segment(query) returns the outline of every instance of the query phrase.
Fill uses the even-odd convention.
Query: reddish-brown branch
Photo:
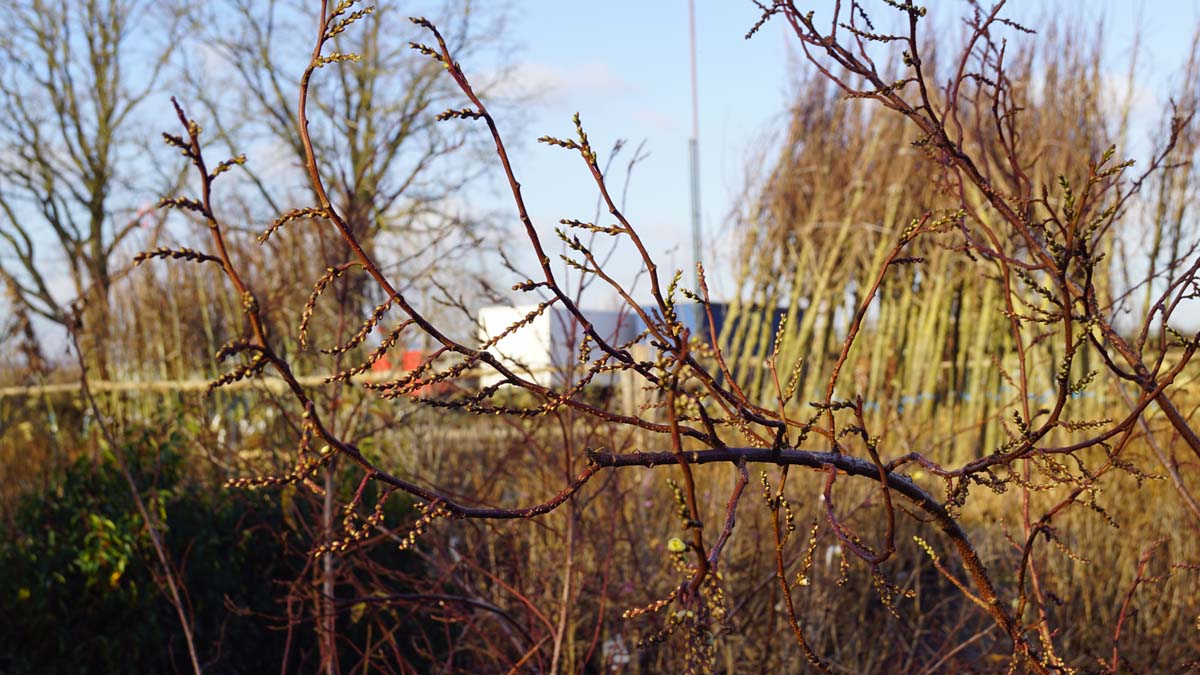
[[[651,453],[617,454],[589,452],[588,457],[595,466],[610,467],[640,466],[650,468],[685,461],[690,464],[727,463],[756,463],[783,466],[802,466],[819,470],[833,469],[849,475],[878,480],[878,467],[872,462],[840,453],[818,452],[764,448],[726,448],[680,453]],[[965,531],[940,503],[906,476],[891,474],[887,477],[891,488],[908,498],[944,534],[951,540],[988,613],[1013,641],[1016,648],[1029,657],[1030,667],[1039,672],[1043,672],[1025,639],[1021,628],[997,594],[990,576]]]
[[[1118,673],[1120,664],[1119,651],[1120,647],[1119,643],[1124,624],[1129,614],[1129,609],[1135,592],[1141,584],[1152,579],[1145,576],[1146,569],[1154,552],[1166,542],[1165,537],[1152,543],[1142,554],[1139,560],[1135,578],[1124,599],[1119,611],[1113,635],[1113,646],[1111,660],[1108,665],[1108,671],[1114,674]]]

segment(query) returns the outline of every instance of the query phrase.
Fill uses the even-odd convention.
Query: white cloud
[[[581,94],[602,95],[614,95],[627,94],[635,90],[635,86],[605,63],[594,62],[577,65],[564,65],[539,62],[524,62],[512,67],[497,84],[496,92],[503,96],[522,96],[534,93],[541,95],[548,102],[559,103]]]

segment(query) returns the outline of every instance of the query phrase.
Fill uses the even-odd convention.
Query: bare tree
[[[457,339],[427,314],[363,243],[335,188],[336,162],[320,159],[310,94],[331,66],[354,68],[355,56],[336,49],[336,39],[368,13],[351,0],[322,4],[294,111],[312,205],[282,212],[260,239],[284,238],[313,222],[338,234],[345,260],[316,279],[300,314],[300,335],[338,276],[355,274],[383,296],[346,341],[337,324],[328,383],[348,382],[412,333],[430,340],[436,349],[413,371],[363,387],[384,401],[418,400],[434,408],[521,421],[553,420],[569,435],[580,417],[608,429],[635,429],[651,448],[612,432],[604,445],[565,442],[556,482],[522,490],[504,483],[512,464],[536,464],[545,455],[484,453],[486,488],[414,461],[394,470],[361,446],[341,420],[341,400],[300,383],[278,335],[268,330],[263,302],[231,251],[219,191],[237,158],[212,163],[206,155],[201,125],[177,103],[178,131],[164,137],[192,163],[196,191],[161,201],[197,214],[206,224],[208,252],[158,249],[145,255],[214,263],[245,316],[245,332],[217,354],[238,362],[212,384],[214,388],[272,370],[288,385],[298,439],[294,465],[284,473],[237,479],[242,488],[304,484],[340,460],[359,476],[342,491],[343,529],[322,532],[311,552],[314,567],[372,540],[395,539],[406,549],[438,521],[519,521],[566,512],[566,568],[571,569],[578,515],[611,476],[632,469],[670,471],[670,499],[661,510],[679,534],[661,546],[664,581],[620,615],[646,627],[640,646],[673,645],[676,670],[715,671],[718,637],[734,633],[736,582],[772,589],[764,608],[767,642],[824,673],[835,670],[822,645],[837,644],[842,624],[824,632],[811,589],[821,537],[836,545],[840,576],[821,577],[841,586],[856,568],[861,589],[896,616],[917,575],[896,567],[905,550],[925,554],[928,571],[985,623],[972,638],[942,640],[918,669],[930,673],[994,632],[972,664],[991,669],[1050,673],[1097,661],[1059,642],[1044,541],[1073,558],[1072,540],[1058,529],[1079,506],[1107,516],[1100,489],[1121,474],[1139,482],[1150,478],[1134,458],[1133,439],[1151,404],[1159,407],[1182,443],[1199,454],[1200,447],[1171,390],[1200,346],[1200,335],[1184,335],[1170,323],[1176,307],[1196,294],[1200,257],[1173,265],[1138,329],[1160,328],[1158,353],[1118,331],[1104,260],[1119,218],[1147,179],[1082,133],[1076,167],[1052,185],[1038,185],[1037,152],[1023,145],[1024,98],[1007,68],[1005,34],[1031,32],[1000,15],[1004,3],[968,12],[965,44],[952,54],[948,83],[935,95],[922,9],[907,1],[883,0],[882,9],[895,12],[902,30],[887,33],[859,3],[835,4],[829,29],[788,0],[761,5],[761,22],[782,18],[825,78],[851,97],[875,100],[913,125],[918,150],[939,169],[953,205],[911,205],[881,233],[871,273],[862,275],[844,323],[813,400],[796,402],[798,373],[778,369],[786,323],[775,330],[758,379],[772,398],[745,392],[718,346],[697,340],[679,318],[683,297],[708,309],[709,335],[717,332],[702,272],[696,290],[682,287],[683,272],[664,275],[612,193],[599,156],[578,115],[570,137],[543,136],[540,142],[576,154],[611,220],[598,224],[565,216],[557,232],[568,268],[609,287],[641,321],[639,334],[617,338],[602,334],[569,290],[525,204],[521,183],[499,126],[444,35],[427,19],[413,19],[429,36],[412,47],[435,63],[463,98],[436,116],[442,122],[473,125],[491,143],[538,270],[513,286],[539,303],[503,333],[517,331],[554,306],[571,318],[581,337],[574,376],[547,386],[497,355],[497,338]],[[935,437],[899,440],[867,412],[866,383],[846,373],[886,282],[915,283],[907,271],[922,264],[925,243],[959,253],[995,286],[1010,361],[995,364],[1014,391],[998,439],[972,456],[941,456]],[[462,671],[496,666],[558,673],[565,668],[573,591],[569,570],[556,600],[557,620],[532,606],[528,623],[494,641],[483,635]],[[642,268],[653,301],[643,306],[609,274],[590,237],[615,239]],[[1121,669],[1120,643],[1136,589],[1159,578],[1148,571],[1158,544],[1137,541],[1143,548],[1127,598],[1116,614],[1105,671]],[[588,384],[617,371],[651,392],[645,405],[628,411],[589,394]],[[1100,419],[1076,400],[1099,379],[1105,384],[1136,384],[1127,407]],[[963,517],[983,487],[1021,524],[1019,530]],[[484,370],[499,382],[448,400],[423,396],[427,388]],[[419,518],[404,534],[383,521],[388,500],[401,492],[419,501]],[[384,341],[355,365],[341,360],[391,313],[398,314]],[[770,569],[766,579],[735,580],[735,540]],[[1179,132],[1192,122],[1184,113],[1146,171],[1167,168]],[[326,586],[322,593],[325,639],[335,634],[329,616],[341,607]],[[744,508],[753,465],[761,488],[758,511]],[[980,543],[1009,542],[1016,556],[1002,557]],[[888,648],[867,636],[858,641],[878,659]],[[463,603],[505,617],[504,609],[468,597]],[[892,55],[900,66],[878,68],[871,55]],[[326,645],[321,669],[337,670]],[[447,555],[453,566],[472,564],[462,556]],[[636,532],[623,553],[635,558]],[[743,536],[755,517],[763,527]],[[384,604],[393,597],[353,599]],[[1088,354],[1104,368],[1087,367]]]
[[[0,51],[0,240],[6,244],[0,269],[17,302],[34,315],[59,324],[67,324],[72,313],[63,305],[74,297],[87,299],[88,350],[104,374],[109,369],[104,355],[109,332],[108,303],[114,279],[114,260],[123,242],[135,231],[145,213],[136,204],[146,189],[165,189],[155,176],[141,175],[149,166],[132,160],[145,150],[146,133],[139,133],[139,109],[156,90],[171,59],[181,23],[167,4],[124,0],[90,0],[78,3],[55,3],[33,0],[8,3],[0,10],[0,22],[5,28]]]
[[[481,161],[461,161],[464,151],[482,157],[485,146],[463,130],[439,125],[433,117],[456,97],[455,88],[442,77],[440,67],[412,51],[407,43],[418,36],[415,27],[398,32],[400,12],[412,9],[395,2],[382,2],[345,13],[358,23],[352,32],[330,26],[328,60],[309,71],[297,56],[306,52],[312,20],[309,4],[297,2],[231,0],[212,4],[198,18],[204,59],[210,67],[203,73],[191,69],[190,93],[205,105],[218,138],[233,147],[261,147],[241,169],[246,173],[245,208],[252,218],[288,223],[293,221],[327,223],[324,201],[337,210],[365,253],[385,264],[401,288],[432,291],[430,271],[435,265],[444,270],[458,254],[474,251],[479,239],[481,210],[459,199],[462,189],[484,169]],[[246,280],[249,288],[286,287],[281,281],[302,283],[328,269],[342,269],[345,261],[336,230],[321,226],[293,230],[269,241],[268,246],[306,259],[298,270],[258,270]],[[439,0],[428,7],[446,22],[456,44],[471,54],[501,54],[497,36],[507,15],[504,3],[478,4],[469,0]],[[377,289],[363,277],[348,275],[329,285],[333,303],[313,309],[308,324],[316,331],[332,330],[349,359],[363,336],[353,337],[357,325],[346,317],[373,310],[382,300]],[[322,672],[332,672],[336,666],[338,637],[335,586],[355,566],[325,555],[313,569],[322,591],[308,598],[319,625]],[[334,463],[324,470],[320,501],[321,537],[331,537],[339,517],[335,501],[341,468]],[[321,115],[310,122],[298,120],[293,107],[298,89]],[[329,400],[363,400],[339,380],[318,395]],[[350,428],[357,406],[329,421],[335,429]],[[329,178],[321,192],[304,179],[312,169]],[[350,56],[352,68],[333,67]],[[295,176],[294,183],[277,179],[279,175]],[[266,243],[274,227],[261,234]],[[454,163],[441,160],[455,154]]]
[[[330,37],[332,51],[355,55],[356,67],[334,69],[311,88],[311,104],[322,113],[304,132],[310,134],[319,168],[329,179],[329,197],[369,253],[384,245],[380,258],[402,273],[404,285],[426,282],[431,264],[445,265],[448,258],[474,242],[482,211],[458,198],[463,187],[483,171],[483,162],[442,160],[469,151],[481,158],[486,149],[475,136],[438,124],[432,115],[450,105],[455,94],[436,66],[414,54],[408,44],[417,34],[395,29],[403,13],[414,9],[384,1],[362,11],[360,26]],[[281,168],[269,161],[254,161],[247,166],[260,208],[255,211],[268,217],[315,201],[316,194],[305,194],[302,179],[309,161],[292,108],[301,64],[297,58],[311,22],[308,7],[302,3],[229,1],[213,4],[204,23],[206,58],[223,64],[211,78],[193,72],[193,92],[213,116],[219,139],[242,148],[248,142],[261,146],[295,173],[296,183],[265,179],[265,171],[278,176]],[[425,8],[440,18],[464,56],[488,56],[502,64],[504,49],[497,38],[508,15],[504,3],[481,5],[472,0],[437,0]],[[360,297],[364,288],[353,282],[346,286],[345,297]]]

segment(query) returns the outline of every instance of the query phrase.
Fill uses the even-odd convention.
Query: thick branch
[[[698,451],[618,454],[589,451],[588,458],[595,466],[615,468],[635,466],[649,468],[674,465],[684,462],[691,464],[726,463],[757,463],[784,466],[802,466],[817,469],[832,467],[849,475],[880,481],[878,467],[870,461],[842,454],[801,450],[780,450],[768,448],[724,448]],[[920,510],[926,514],[940,531],[951,539],[968,573],[979,590],[988,612],[1016,644],[1025,644],[1020,626],[997,596],[988,572],[971,544],[965,531],[937,500],[906,476],[889,472],[886,486],[905,496]]]

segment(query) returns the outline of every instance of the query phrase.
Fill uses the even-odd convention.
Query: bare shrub
[[[441,66],[464,98],[437,119],[487,129],[538,270],[514,285],[539,305],[514,331],[554,305],[578,325],[580,363],[561,385],[547,386],[495,355],[494,342],[455,338],[387,275],[333,198],[308,129],[310,83],[355,57],[330,50],[331,41],[370,11],[348,0],[322,10],[311,60],[300,77],[297,128],[314,200],[283,212],[262,236],[275,242],[308,225],[338,233],[345,256],[320,274],[295,320],[297,341],[330,352],[329,388],[302,385],[265,315],[263,290],[232,254],[217,188],[237,158],[214,163],[205,155],[200,124],[176,104],[179,128],[163,135],[195,168],[191,190],[161,202],[201,217],[211,236],[199,258],[179,249],[154,255],[216,262],[243,313],[244,330],[217,353],[232,364],[212,383],[215,389],[273,370],[291,395],[280,407],[299,440],[291,469],[233,480],[240,487],[304,486],[345,513],[342,530],[312,531],[312,586],[295,600],[311,605],[325,672],[335,671],[340,627],[369,611],[383,638],[355,646],[363,668],[414,669],[390,636],[413,613],[425,619],[416,648],[445,671],[575,671],[635,663],[644,671],[786,670],[799,658],[820,672],[1057,671],[1125,668],[1132,601],[1111,610],[1062,611],[1055,588],[1079,560],[1078,541],[1113,538],[1104,492],[1155,496],[1154,505],[1174,504],[1168,492],[1135,492],[1151,475],[1135,443],[1148,424],[1169,424],[1171,445],[1158,458],[1170,469],[1175,444],[1200,456],[1200,444],[1176,384],[1200,343],[1170,324],[1179,302],[1196,296],[1200,257],[1180,241],[1142,286],[1116,286],[1106,261],[1137,193],[1170,172],[1192,127],[1191,110],[1172,117],[1169,137],[1141,174],[1102,143],[1103,120],[1088,118],[1102,93],[1085,79],[1076,109],[1031,105],[1029,52],[1010,54],[1004,35],[1032,31],[972,4],[965,44],[946,60],[947,85],[934,89],[932,59],[922,38],[924,8],[887,0],[904,30],[888,34],[856,3],[836,4],[828,31],[786,0],[762,6],[762,20],[784,21],[830,88],[813,83],[813,110],[798,112],[791,142],[801,164],[847,154],[830,179],[871,184],[872,165],[910,172],[887,197],[865,206],[785,172],[772,176],[756,214],[785,265],[823,264],[825,289],[812,295],[799,274],[765,285],[747,273],[751,307],[786,305],[792,313],[778,329],[735,337],[734,352],[695,338],[680,317],[687,299],[711,310],[704,283],[692,290],[659,269],[609,189],[603,161],[577,115],[572,136],[538,139],[579,156],[603,203],[602,223],[565,218],[557,231],[568,267],[619,295],[643,330],[623,343],[596,331],[530,217],[503,136],[454,52],[431,22],[414,18],[430,38],[412,47]],[[1100,563],[1119,566],[1126,601],[1150,583],[1173,589],[1154,616],[1180,638],[1195,603],[1192,549],[1165,560],[1155,539],[1135,537]],[[890,381],[902,366],[921,387],[1009,394],[966,413],[983,431],[939,445],[936,419],[921,421],[920,405],[875,412],[868,403],[894,399],[904,388]],[[389,541],[418,552],[431,574],[417,593],[391,593],[383,577],[357,576],[351,596],[335,583],[334,568],[368,545]],[[410,452],[384,453],[355,429],[365,406],[414,399],[430,409],[405,421],[442,427],[411,436]],[[369,281],[383,296],[361,321],[333,335],[311,328],[308,320],[344,276]],[[343,398],[357,374],[414,333],[435,346],[423,364],[396,379],[364,384],[376,400]],[[654,301],[643,307],[605,269],[602,245],[610,240],[640,262]],[[615,371],[645,387],[644,406],[625,410],[587,385]],[[977,334],[953,342],[963,377],[946,382],[918,370],[946,358],[946,332],[973,320]],[[420,391],[484,370],[501,382],[444,399]],[[1127,331],[1114,318],[1135,287],[1148,294],[1138,325]],[[387,501],[404,492],[418,501],[415,524],[388,523]],[[1058,133],[1062,114],[1083,112],[1055,153],[1029,143]],[[1099,410],[1078,395],[1100,388],[1129,402]],[[881,113],[832,106],[834,93],[881,104]],[[1062,61],[1069,81],[1096,73],[1094,60]],[[886,155],[887,143],[909,135],[922,156]],[[899,346],[880,325],[922,321]],[[336,462],[353,469],[353,480],[314,479]],[[1099,631],[1061,632],[1079,615],[1096,622]],[[382,325],[387,336],[377,348],[363,342]],[[841,585],[858,591],[843,614]],[[1069,639],[1111,635],[1104,647]],[[1180,478],[1173,493],[1186,503],[1188,482]],[[666,490],[652,487],[663,470],[672,474]],[[861,220],[874,225],[851,246]],[[447,426],[475,431],[460,442]],[[1181,648],[1168,667],[1187,668]]]

